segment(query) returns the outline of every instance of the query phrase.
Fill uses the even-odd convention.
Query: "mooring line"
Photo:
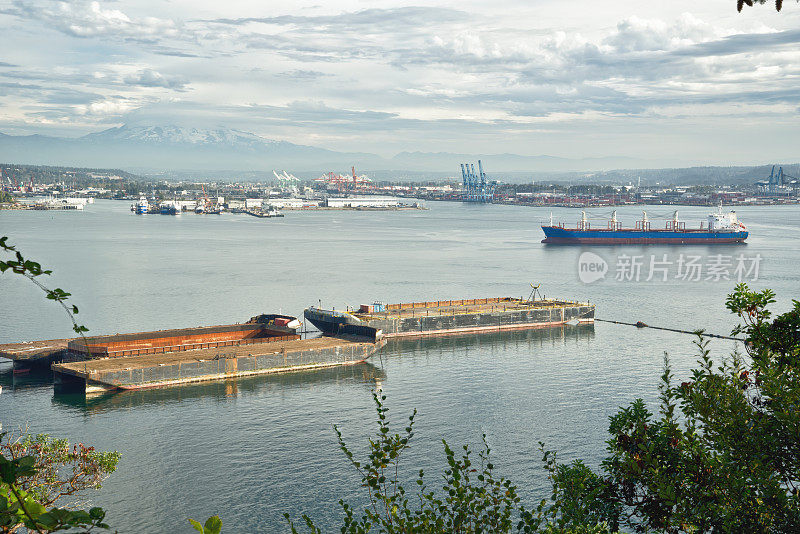
[[[649,325],[640,321],[636,323],[633,323],[618,321],[595,318],[595,321],[617,324],[632,326],[639,328],[647,328],[695,335],[698,331],[692,331],[677,329],[654,326]],[[746,342],[746,340],[738,338],[703,332],[702,336],[707,337],[731,340],[742,342]]]

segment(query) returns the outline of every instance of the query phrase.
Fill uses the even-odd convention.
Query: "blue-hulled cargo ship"
[[[635,228],[622,228],[616,217],[615,210],[606,228],[592,228],[584,211],[575,228],[568,228],[561,224],[555,225],[551,219],[549,225],[541,225],[546,237],[542,243],[553,244],[721,244],[744,243],[749,234],[744,224],[739,221],[735,211],[723,215],[721,207],[718,212],[709,214],[706,227],[702,221],[698,229],[687,229],[685,223],[678,220],[677,210],[673,215],[672,220],[667,221],[664,229],[652,229],[646,212],[643,212],[643,219],[637,222]]]

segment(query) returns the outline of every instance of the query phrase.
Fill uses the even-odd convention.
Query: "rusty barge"
[[[367,336],[373,331],[388,337],[401,337],[441,335],[476,332],[487,332],[555,326],[573,322],[594,322],[595,307],[591,303],[551,299],[527,299],[508,297],[432,301],[392,304],[377,303],[370,305],[363,305],[357,310],[337,311],[311,307],[304,310],[304,317],[327,335],[340,335],[345,334]]]
[[[71,339],[54,339],[4,344],[0,345],[0,358],[4,358],[12,361],[13,374],[26,374],[34,370],[47,370],[53,362],[61,362],[68,351],[68,345]]]
[[[89,393],[157,387],[220,379],[361,363],[382,347],[385,342],[376,332],[366,330],[366,337],[348,336],[302,339],[298,331],[302,324],[293,316],[268,314],[254,317],[247,323],[199,327],[16,344],[1,346],[0,355],[14,360],[15,369],[37,364],[41,367],[51,364],[55,386],[62,390],[79,390]]]
[[[88,393],[100,393],[117,390],[129,390],[178,385],[204,381],[234,378],[273,373],[314,369],[359,363],[363,362],[383,346],[385,340],[375,342],[344,338],[321,337],[314,339],[275,340],[258,344],[232,345],[186,351],[93,359],[52,365],[56,387],[67,389],[76,387]]]
[[[24,372],[36,367],[52,369],[56,386],[62,390],[76,389],[89,393],[159,387],[263,374],[312,369],[362,363],[382,348],[388,338],[401,338],[466,334],[483,334],[594,322],[595,307],[592,303],[557,299],[536,298],[536,287],[529,298],[502,297],[363,305],[357,310],[338,311],[311,307],[303,312],[306,320],[321,330],[324,337],[302,340],[299,331],[301,324],[294,316],[270,314],[256,316],[244,323],[0,345],[0,356],[14,360],[14,372]]]

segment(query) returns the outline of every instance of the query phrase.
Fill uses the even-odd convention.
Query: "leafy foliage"
[[[32,498],[45,507],[53,505],[62,498],[72,496],[87,489],[99,489],[103,481],[115,470],[121,455],[117,452],[101,452],[81,443],[70,445],[66,439],[55,439],[45,434],[32,435],[25,432],[15,439],[11,434],[5,433],[0,441],[0,453],[12,460],[24,458],[33,458],[33,473],[22,476],[16,482],[18,487],[26,491]]]
[[[668,361],[662,378],[660,411],[657,417],[638,399],[611,418],[608,444],[609,457],[603,462],[604,490],[593,505],[615,504],[619,507],[605,510],[597,518],[638,531],[683,532],[795,532],[800,530],[800,503],[796,486],[800,477],[800,359],[800,304],[796,300],[792,310],[772,320],[768,306],[774,302],[774,294],[769,290],[754,292],[741,283],[728,298],[727,307],[744,321],[732,334],[747,334],[748,359],[736,353],[716,367],[701,333],[698,338],[699,366],[688,381],[674,387]]]
[[[210,516],[204,524],[192,519],[188,519],[188,520],[195,530],[203,534],[220,534],[222,527],[222,522],[219,516]]]
[[[554,532],[584,532],[601,533],[617,531],[618,527],[616,519],[619,515],[619,505],[611,498],[607,481],[595,473],[580,460],[576,460],[568,464],[559,464],[555,452],[544,450],[544,444],[540,442],[540,447],[543,452],[543,461],[548,472],[548,477],[552,485],[551,501],[543,500],[538,504],[536,516],[523,511],[524,522],[521,529],[527,532],[537,531]]]
[[[336,427],[341,450],[361,475],[370,503],[359,516],[351,506],[340,500],[344,513],[342,532],[491,532],[602,533],[623,530],[637,532],[800,532],[800,502],[797,489],[800,473],[800,302],[794,300],[792,310],[773,318],[768,307],[776,301],[771,291],[754,292],[741,283],[728,298],[726,307],[743,321],[732,333],[747,336],[747,356],[736,352],[716,366],[701,331],[697,335],[698,365],[688,381],[675,385],[666,353],[657,413],[652,413],[640,398],[610,417],[606,457],[597,473],[580,461],[563,464],[541,446],[553,493],[530,511],[521,504],[514,484],[494,474],[486,440],[475,464],[468,446],[457,456],[445,441],[446,468],[440,493],[429,488],[420,470],[413,498],[398,481],[398,462],[413,436],[414,412],[404,433],[392,433],[386,419],[385,395],[374,395],[378,417],[378,436],[369,440],[369,455],[365,461],[357,461]],[[322,532],[306,514],[302,519],[309,532]],[[286,514],[292,533],[298,530]]]
[[[106,512],[98,506],[87,511],[48,507],[61,496],[74,494],[57,477],[53,483],[48,480],[47,473],[54,473],[50,466],[42,468],[43,457],[31,455],[7,458],[6,454],[8,449],[4,447],[0,459],[0,532],[7,533],[14,532],[23,526],[32,532],[42,533],[59,531],[90,532],[96,529],[110,529],[104,522]],[[44,488],[51,486],[62,490],[56,495]],[[6,439],[6,433],[2,433],[0,439]],[[46,495],[45,502],[42,502],[42,495]],[[48,444],[54,440],[45,439]]]
[[[483,446],[476,458],[468,446],[463,446],[458,454],[442,439],[446,462],[440,493],[428,485],[423,470],[419,470],[415,481],[417,490],[410,494],[402,484],[399,466],[401,455],[410,445],[416,413],[412,413],[403,432],[392,432],[388,421],[385,394],[373,393],[378,419],[378,431],[375,437],[369,439],[369,453],[366,459],[357,461],[338,428],[334,427],[342,452],[361,476],[361,484],[368,496],[368,504],[359,516],[352,506],[340,500],[344,515],[341,532],[359,534],[374,531],[389,533],[431,532],[452,533],[508,532],[515,530],[526,532],[552,532],[598,534],[610,532],[606,525],[572,521],[572,517],[559,521],[549,521],[548,516],[558,517],[558,512],[542,503],[534,514],[521,506],[516,487],[508,479],[496,476],[491,459],[491,450],[483,435]],[[554,492],[554,499],[559,500],[563,493],[578,487],[564,484],[567,478],[577,480],[586,472],[579,469],[579,465],[561,469],[554,461],[548,464],[552,476],[563,484]],[[303,523],[309,532],[317,534],[323,532],[308,515],[302,515]],[[584,481],[586,489],[593,490],[596,485],[596,476]],[[284,515],[293,533],[299,532],[288,513]]]
[[[115,470],[120,457],[118,452],[99,452],[80,443],[72,446],[65,439],[54,439],[45,434],[33,435],[24,433],[15,439],[7,431],[0,434],[0,533],[15,532],[24,526],[28,531],[42,533],[59,531],[90,532],[96,529],[110,529],[104,521],[106,513],[102,508],[94,507],[88,511],[59,508],[53,505],[61,498],[73,496],[86,489],[99,489],[103,480]],[[70,294],[59,288],[50,290],[38,281],[37,277],[51,274],[50,270],[44,270],[39,263],[27,259],[8,242],[8,237],[4,236],[0,238],[0,250],[14,253],[16,259],[0,261],[0,273],[10,272],[27,278],[44,291],[48,299],[58,302],[65,309],[72,322],[74,331],[82,335],[88,329],[77,324],[73,316],[79,312],[76,306],[68,306],[66,302]]]
[[[741,12],[744,5],[751,7],[753,7],[755,3],[764,5],[768,0],[737,0],[737,11]],[[775,7],[777,11],[781,11],[783,3],[783,0],[775,0]]]

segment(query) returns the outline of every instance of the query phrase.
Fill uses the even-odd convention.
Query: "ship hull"
[[[344,314],[333,312],[326,310],[320,310],[311,308],[304,311],[304,316],[306,320],[310,322],[321,331],[325,334],[330,335],[337,335],[342,326],[348,324],[348,317]]]
[[[648,231],[634,230],[587,230],[569,229],[553,226],[542,226],[546,237],[542,242],[548,244],[648,244],[731,244],[744,243],[748,236],[748,232],[743,230],[734,232],[716,232],[704,230],[675,231],[669,230],[652,230]]]
[[[309,308],[304,311],[304,317],[324,334],[331,336],[352,336],[367,339],[374,342],[379,340],[384,336],[381,330],[370,325],[363,325],[355,318],[348,314],[326,310],[321,310],[314,308]]]

